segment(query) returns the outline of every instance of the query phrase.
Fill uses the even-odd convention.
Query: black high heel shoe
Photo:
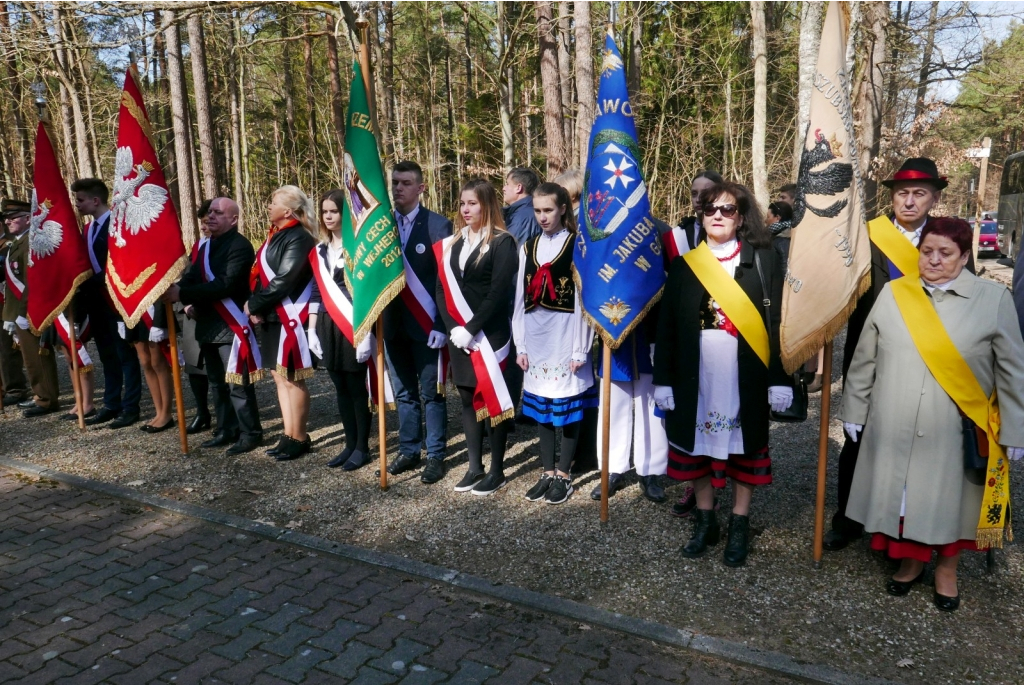
[[[199,433],[210,429],[212,424],[212,419],[210,415],[204,415],[197,414],[186,428],[186,433],[190,435]]]
[[[173,418],[162,426],[153,426],[146,424],[140,426],[140,430],[149,434],[155,434],[169,429],[175,426]]]
[[[933,599],[935,606],[940,610],[946,612],[954,612],[960,607],[960,596],[951,597],[942,595],[935,591]]]
[[[907,581],[899,581],[892,578],[889,579],[886,586],[889,594],[895,596],[906,596],[910,591],[912,586],[922,581],[926,570],[923,567],[921,571],[914,579]]]

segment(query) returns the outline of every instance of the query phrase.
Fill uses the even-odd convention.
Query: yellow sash
[[[868,222],[867,226],[871,240],[896,267],[905,276],[911,277],[916,279],[919,275],[918,261],[920,253],[887,216],[880,216]]]
[[[919,277],[901,277],[890,284],[897,305],[918,351],[932,375],[963,413],[986,431],[989,444],[989,453],[984,495],[977,530],[976,544],[979,548],[1002,547],[1004,526],[1007,532],[1007,538],[1012,541],[1012,532],[1008,526],[1009,484],[1007,460],[999,440],[1000,418],[995,390],[988,398],[975,376],[949,336],[936,310],[925,293]]]
[[[706,243],[702,243],[682,256],[702,284],[736,327],[739,332],[764,364],[768,367],[770,349],[768,333],[760,311],[730,274],[723,268]]]

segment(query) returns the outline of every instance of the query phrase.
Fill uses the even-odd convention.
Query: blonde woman
[[[306,431],[309,409],[309,392],[304,380],[313,374],[313,364],[305,331],[309,313],[309,302],[312,290],[312,271],[308,257],[316,242],[316,214],[312,202],[299,188],[289,185],[278,189],[273,193],[268,210],[271,227],[265,241],[258,251],[251,276],[252,294],[244,310],[253,323],[261,324],[260,347],[264,368],[270,370],[275,381],[284,427],[282,440],[267,452],[279,461],[296,459],[309,451],[311,443]]]
[[[479,496],[491,495],[506,484],[503,468],[504,454],[514,412],[505,375],[499,371],[510,368],[515,360],[507,359],[511,345],[511,329],[509,314],[514,296],[518,262],[515,238],[506,231],[495,189],[489,182],[480,179],[466,182],[460,194],[460,230],[437,247],[439,277],[436,293],[437,305],[449,334],[450,368],[462,402],[462,415],[470,466],[465,476],[455,487],[456,492],[470,491]],[[485,475],[482,462],[482,442],[485,429],[489,432],[491,455],[490,471]]]

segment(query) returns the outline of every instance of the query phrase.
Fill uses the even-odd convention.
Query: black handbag
[[[964,465],[965,475],[970,483],[983,484],[987,470],[989,451],[988,436],[976,425],[974,421],[965,415],[961,415],[963,439]]]
[[[791,423],[802,422],[806,420],[808,415],[808,394],[807,385],[799,371],[792,375],[793,387],[793,401],[789,408],[781,412],[770,410],[770,417],[772,421]],[[760,261],[759,255],[755,250],[755,264],[761,284],[763,298],[762,302],[764,313],[766,330],[770,333],[771,327],[771,301],[768,296],[769,292]]]

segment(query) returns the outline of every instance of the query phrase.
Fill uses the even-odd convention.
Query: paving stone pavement
[[[784,678],[650,641],[550,616],[400,573],[327,556],[37,478],[0,473],[0,683],[177,683],[351,683],[355,684],[514,683],[660,684],[665,683],[783,683]]]

